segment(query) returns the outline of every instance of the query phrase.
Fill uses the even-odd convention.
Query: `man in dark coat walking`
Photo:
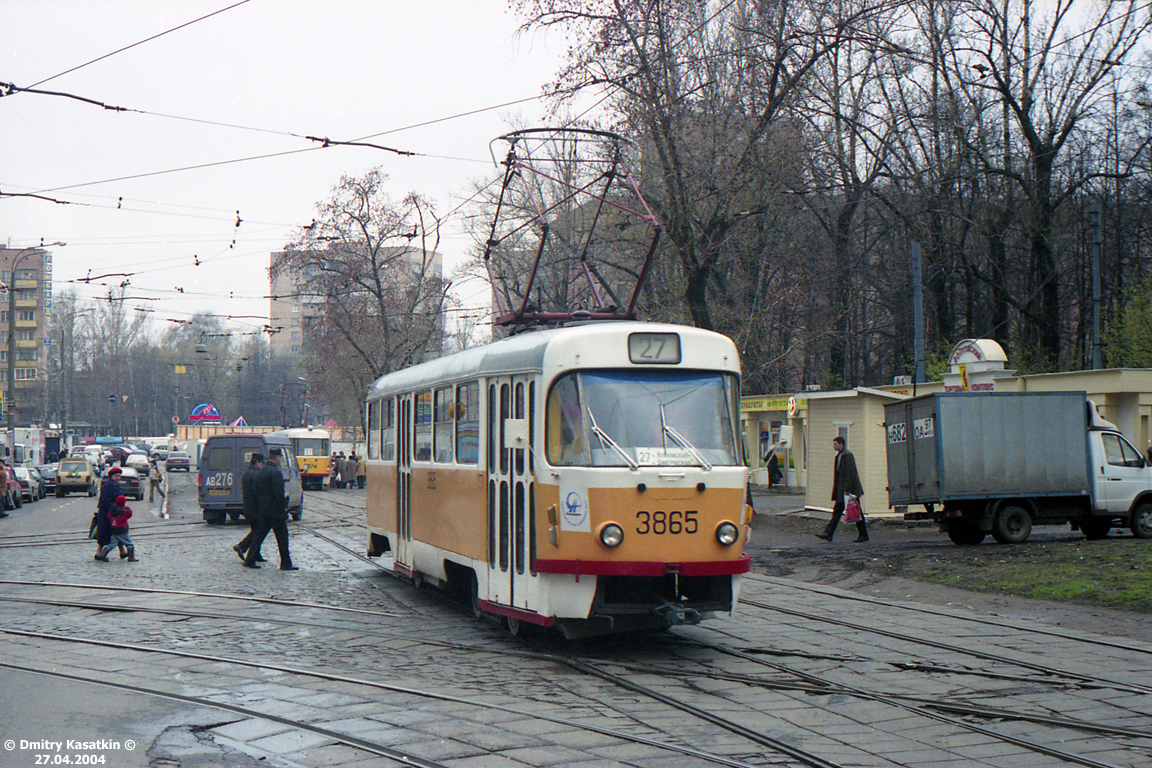
[[[237,544],[233,546],[241,560],[244,560],[258,526],[259,512],[257,501],[255,484],[260,471],[264,465],[263,454],[259,452],[253,452],[250,458],[250,464],[243,474],[241,480],[243,515],[248,520],[250,527],[248,534]],[[254,558],[254,562],[264,562],[258,548]]]
[[[250,568],[259,568],[255,561],[264,539],[270,530],[275,534],[279,551],[281,570],[299,570],[292,564],[289,551],[287,523],[287,499],[285,493],[285,485],[280,465],[282,454],[281,448],[271,447],[268,453],[268,460],[257,476],[255,483],[256,497],[259,519],[258,527],[254,530],[244,561],[244,566]]]
[[[831,542],[845,509],[845,495],[850,495],[858,498],[864,494],[857,470],[853,454],[846,449],[846,443],[843,437],[837,436],[832,439],[836,455],[834,466],[834,478],[831,498],[833,502],[832,518],[822,533],[815,536]],[[856,522],[858,533],[857,542],[867,542],[869,538],[865,519],[861,514],[861,519]]]

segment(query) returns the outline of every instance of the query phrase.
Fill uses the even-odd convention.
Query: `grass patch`
[[[914,555],[905,559],[900,570],[903,576],[970,590],[1146,612],[1152,612],[1152,542],[1120,537],[1097,541],[1065,542],[1009,546],[984,544],[976,547],[959,548],[946,555]]]

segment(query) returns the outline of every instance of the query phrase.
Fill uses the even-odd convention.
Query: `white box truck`
[[[924,511],[906,512],[907,519],[933,519],[955,544],[979,544],[989,532],[1001,543],[1024,542],[1036,524],[1068,524],[1092,540],[1106,536],[1112,528],[1128,527],[1137,538],[1152,538],[1152,466],[1112,424],[1101,419],[1083,392],[1041,392],[1033,393],[950,393],[926,395],[885,406],[889,503],[891,507],[923,505]]]

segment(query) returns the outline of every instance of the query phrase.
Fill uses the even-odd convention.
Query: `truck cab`
[[[1146,460],[1121,433],[1094,427],[1089,434],[1092,447],[1094,478],[1094,513],[1098,515],[1128,515],[1139,503],[1149,503],[1148,495],[1152,490],[1152,473]]]

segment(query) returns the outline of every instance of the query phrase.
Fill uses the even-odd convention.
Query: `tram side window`
[[[435,390],[434,429],[434,451],[435,461],[442,463],[449,463],[453,462],[454,432],[454,415],[453,388]]]
[[[395,409],[395,398],[389,398],[381,402],[381,429],[380,438],[381,442],[380,453],[380,458],[385,461],[394,461],[396,456]]]
[[[479,386],[477,382],[471,382],[457,387],[456,412],[456,448],[457,462],[463,464],[477,464],[479,456]]]
[[[587,446],[584,431],[579,394],[575,375],[568,375],[556,382],[549,393],[546,420],[546,448],[549,462],[555,465],[588,465]]]
[[[433,405],[432,390],[416,393],[414,426],[413,457],[415,461],[431,461],[432,453]]]
[[[380,419],[381,401],[368,402],[368,436],[367,443],[369,459],[379,459],[380,425]]]

